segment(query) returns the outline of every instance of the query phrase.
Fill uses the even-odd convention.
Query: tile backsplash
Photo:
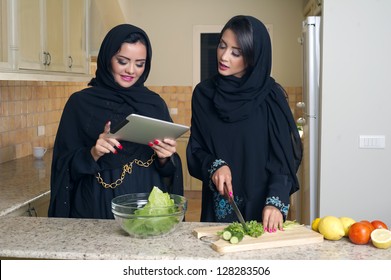
[[[65,82],[5,81],[0,81],[0,162],[4,162],[32,154],[32,146],[43,146],[49,148],[53,147],[56,132],[63,108],[70,95],[85,86],[84,82],[73,83]],[[44,126],[44,135],[38,136],[38,126]]]
[[[4,81],[0,81],[0,163],[30,155],[34,146],[43,146],[49,148],[53,147],[54,142],[60,118],[65,104],[71,94],[82,89],[87,86],[85,82],[66,82]],[[192,86],[149,86],[150,89],[161,95],[169,107],[174,122],[190,125],[191,115],[191,104]],[[296,111],[296,103],[301,101],[301,87],[286,87],[289,97],[290,105],[295,115],[296,120],[298,117]],[[38,127],[44,130],[44,135],[38,136]]]

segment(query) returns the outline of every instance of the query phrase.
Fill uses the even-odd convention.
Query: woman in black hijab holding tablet
[[[148,146],[107,137],[110,129],[125,119],[128,115],[133,113],[172,122],[166,103],[158,94],[149,90],[144,84],[150,71],[152,51],[148,36],[141,28],[127,24],[121,24],[109,31],[103,41],[98,54],[96,75],[89,83],[90,87],[71,95],[65,106],[60,122],[54,146],[51,179],[51,197],[48,215],[52,217],[96,218],[114,218],[111,209],[111,200],[118,195],[141,192],[149,193],[155,185],[165,192],[183,195],[183,184],[181,160],[176,152],[176,141],[169,139],[157,139]]]
[[[302,148],[297,128],[287,101],[287,95],[281,86],[270,76],[272,63],[271,43],[268,32],[263,23],[251,16],[236,16],[229,20],[221,32],[217,52],[218,74],[198,84],[194,90],[192,100],[192,111],[191,134],[187,150],[187,161],[190,174],[202,181],[202,203],[201,222],[232,222],[238,220],[227,198],[232,196],[242,213],[246,221],[256,220],[262,222],[266,231],[271,232],[281,229],[288,212],[291,194],[298,190],[299,185],[296,173],[301,160]]]

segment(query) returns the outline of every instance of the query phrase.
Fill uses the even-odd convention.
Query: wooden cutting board
[[[258,238],[254,238],[249,236],[245,236],[242,241],[237,244],[233,244],[220,238],[218,239],[217,232],[221,231],[227,226],[213,226],[211,227],[201,227],[193,229],[193,234],[198,238],[204,240],[212,239],[211,246],[214,250],[221,253],[245,251],[260,249],[303,245],[308,244],[321,243],[324,239],[322,235],[304,226],[298,226],[286,229],[283,231],[278,231],[274,233],[270,233],[266,232]]]

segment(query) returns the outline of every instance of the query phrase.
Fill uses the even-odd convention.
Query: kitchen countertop
[[[36,217],[15,217],[8,214],[43,196],[50,194],[50,173],[52,152],[50,149],[41,160],[37,160],[30,156],[0,164],[0,259],[9,258],[40,259],[181,259],[278,259],[320,259],[378,260],[383,259],[391,260],[391,249],[385,250],[375,248],[371,244],[365,245],[355,245],[345,238],[339,241],[331,241],[325,240],[321,243],[279,248],[267,249],[221,254],[213,250],[210,245],[196,238],[192,233],[193,228],[217,224],[185,222],[180,225],[175,232],[162,238],[146,239],[138,239],[129,237],[114,220],[73,219]]]
[[[42,159],[39,160],[35,159],[32,155],[0,164],[0,194],[0,216],[6,215],[18,209],[43,196],[50,194],[50,176],[51,168],[52,150],[48,150]]]
[[[164,237],[148,239],[131,238],[122,230],[115,220],[74,219],[35,217],[12,217],[2,216],[0,220],[0,258],[55,259],[99,259],[118,260],[122,259],[145,260],[162,260],[215,259],[219,260],[238,259],[257,259],[280,260],[300,259],[305,260],[339,260],[343,259],[356,260],[391,260],[391,249],[377,249],[370,244],[364,245],[353,245],[347,238],[337,241],[331,241],[325,240],[320,243],[296,246],[221,254],[213,250],[209,244],[196,238],[192,233],[193,228],[204,226],[217,225],[212,223],[184,222],[172,233]]]

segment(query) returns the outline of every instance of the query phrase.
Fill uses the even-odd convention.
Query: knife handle
[[[226,198],[230,201],[234,200],[233,199],[233,193],[232,192],[228,192],[227,185],[225,182],[224,185],[225,193],[228,194],[228,198]]]

